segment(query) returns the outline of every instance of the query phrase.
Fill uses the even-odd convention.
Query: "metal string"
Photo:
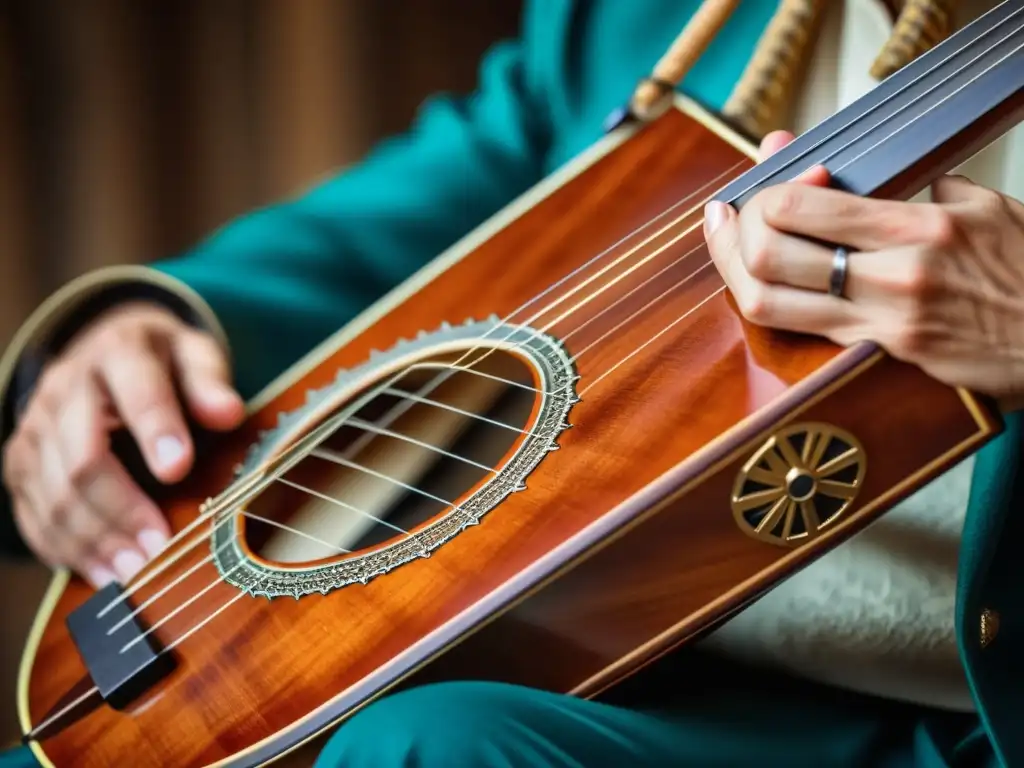
[[[649,228],[712,185],[722,180],[742,165],[745,161],[739,161],[733,166],[677,202],[654,218],[632,231],[542,292],[514,310],[480,338],[485,338],[501,327],[511,327],[508,322],[512,317],[535,303],[558,287],[596,263],[631,238]],[[443,366],[444,371],[417,391],[418,396],[426,396],[457,372],[464,371],[535,391],[534,387],[475,370],[469,366],[459,366],[460,361],[482,347],[479,343],[450,364],[416,363],[402,370],[393,380],[416,370],[430,369]],[[202,533],[198,540],[173,557],[163,557],[120,595],[98,612],[100,618],[175,562],[188,549],[205,540],[206,535]],[[206,520],[221,511],[215,504],[210,509],[199,516],[169,540],[163,552],[167,552]],[[618,258],[612,266],[627,258],[649,241],[659,236],[677,223],[694,214],[709,197],[670,223],[642,243]],[[388,427],[414,403],[400,404],[392,409],[376,424],[380,427]],[[372,434],[365,434],[352,445],[352,452],[356,453],[372,439]],[[497,342],[506,341],[512,334]],[[483,357],[473,363],[482,362]]]
[[[858,159],[880,146],[890,139],[940,106],[968,86],[1006,60],[1024,50],[1024,44],[1021,44],[976,75],[951,93],[921,113],[845,163],[830,173],[835,174],[846,168]],[[611,367],[587,385],[580,394],[581,397],[601,381],[692,313],[693,309],[671,323],[654,336]],[[701,302],[695,309],[701,306],[725,289],[724,284]],[[1001,44],[1024,29],[1023,24],[995,45]],[[961,68],[966,68],[970,63]]]

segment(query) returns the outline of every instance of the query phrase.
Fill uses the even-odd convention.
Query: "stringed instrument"
[[[815,338],[757,328],[742,318],[708,256],[702,233],[702,208],[710,197],[741,207],[760,190],[824,163],[837,186],[861,195],[907,198],[1005,132],[1024,115],[1024,0],[1010,0],[953,36],[763,163],[755,165],[753,147],[686,99],[646,125],[626,124],[477,230],[290,369],[253,402],[244,428],[218,441],[187,484],[161,502],[176,534],[169,548],[127,585],[94,590],[59,572],[41,608],[24,657],[18,704],[26,739],[44,766],[252,766],[277,758],[395,688],[444,679],[487,679],[591,697],[717,625],[787,576],[836,546],[1000,432],[996,409],[971,393],[946,386],[866,343],[843,349]]]

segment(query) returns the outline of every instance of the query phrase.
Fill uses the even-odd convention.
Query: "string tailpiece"
[[[171,672],[175,665],[172,655],[162,652],[154,637],[139,621],[130,602],[123,597],[123,586],[114,582],[99,591],[67,617],[66,624],[91,678],[104,702],[113,709],[123,709]]]

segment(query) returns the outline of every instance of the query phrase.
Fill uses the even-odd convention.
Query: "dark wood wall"
[[[293,192],[335,168],[357,160],[379,137],[404,129],[424,96],[438,89],[471,89],[479,56],[495,39],[517,32],[519,0],[90,0],[81,3],[62,0],[0,0],[0,225],[4,246],[0,254],[0,336],[6,341],[10,328],[46,293],[73,276],[99,265],[150,260],[183,247],[216,225],[249,208]]]

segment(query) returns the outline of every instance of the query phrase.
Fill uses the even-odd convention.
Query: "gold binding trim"
[[[633,136],[640,126],[625,124],[609,134],[499,212],[337,332],[253,398],[249,405],[250,413],[268,403],[328,357],[333,349],[353,338],[491,237]],[[722,459],[671,497],[653,507],[558,570],[449,645],[413,667],[364,703],[274,756],[264,764],[272,763],[308,744],[383,695],[458,644],[648,519],[742,454],[737,452]],[[66,571],[57,571],[38,611],[23,653],[18,682],[18,715],[24,734],[32,728],[29,710],[29,684],[33,662],[47,623],[70,577]],[[901,493],[904,487],[919,481],[947,461],[978,446],[994,431],[980,403],[967,389],[956,390],[979,427],[979,431],[901,484],[885,493],[836,526],[843,527]],[[756,159],[758,149],[724,123],[684,96],[678,95],[673,106],[752,159]],[[675,625],[569,692],[573,695],[596,695],[604,681],[616,677],[617,672],[679,632]],[[291,725],[206,768],[220,768],[273,742],[327,708],[346,692],[342,691]],[[712,613],[760,579],[785,572],[796,551],[780,558],[761,573],[707,605],[702,614]],[[879,352],[854,370],[824,388],[789,416],[793,417],[881,361],[885,356]],[[721,445],[749,422],[750,416],[694,454],[692,461]],[[32,741],[31,748],[42,768],[56,768],[39,745]],[[832,366],[826,365],[820,373],[827,375]],[[700,614],[686,618],[684,623],[699,618]],[[750,450],[749,444],[737,450]],[[443,632],[447,624],[434,631]],[[399,656],[392,663],[402,663]],[[405,652],[413,654],[415,646]]]
[[[863,446],[852,434],[830,424],[816,422],[795,424],[773,433],[752,455],[737,474],[731,497],[734,519],[742,531],[753,538],[776,545],[796,546],[816,537],[840,519],[856,498],[862,486],[866,468],[866,455]]]

